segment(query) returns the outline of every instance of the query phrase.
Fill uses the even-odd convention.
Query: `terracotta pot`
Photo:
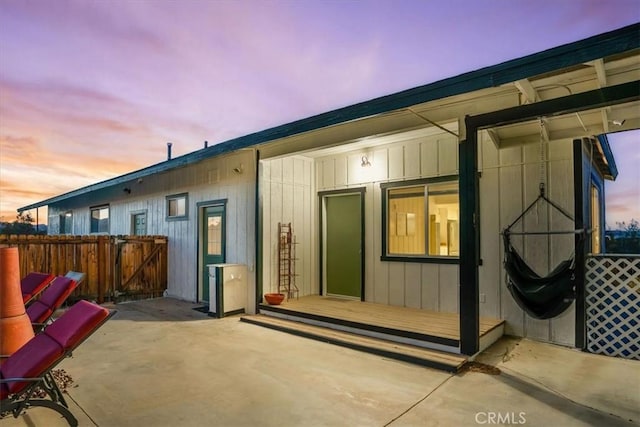
[[[280,293],[268,293],[264,295],[264,296],[269,305],[277,305],[281,304],[285,297],[285,295]]]
[[[0,248],[0,318],[19,316],[25,313],[25,308],[22,296],[20,280],[19,257],[17,246],[8,248]]]
[[[25,313],[21,315],[4,318],[0,318],[0,354],[7,356],[12,354],[34,337],[33,327],[27,314]],[[0,364],[3,362],[0,359]]]
[[[20,348],[34,336],[33,328],[26,312],[22,297],[20,279],[18,249],[14,247],[12,248],[0,248],[0,354],[5,355],[10,355]]]

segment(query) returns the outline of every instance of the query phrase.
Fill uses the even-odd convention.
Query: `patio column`
[[[478,272],[479,252],[479,187],[477,157],[477,128],[470,123],[470,119],[468,115],[465,119],[466,131],[466,140],[461,141],[459,145],[459,165],[460,223],[460,257],[459,261],[460,279],[459,299],[460,345],[461,354],[472,355],[479,351],[479,276]]]

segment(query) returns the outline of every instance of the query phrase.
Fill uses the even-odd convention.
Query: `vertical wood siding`
[[[101,198],[90,201],[91,206],[108,204],[110,208],[110,235],[126,235],[132,233],[132,214],[143,210],[147,216],[147,234],[168,236],[169,254],[168,267],[168,295],[190,301],[196,301],[198,289],[202,286],[199,262],[198,243],[199,234],[198,217],[198,203],[214,200],[227,199],[227,217],[226,262],[247,264],[250,272],[255,271],[255,155],[253,151],[246,150],[206,160],[194,165],[143,178],[141,182],[133,182],[126,186],[132,190],[130,194],[124,193],[120,187]],[[49,234],[58,234],[59,215],[69,210],[73,212],[73,234],[90,234],[90,209],[86,201],[76,202],[71,200],[49,206]],[[166,195],[188,193],[188,216],[186,220],[166,221]],[[255,288],[254,273],[249,273],[249,289]],[[242,165],[242,174],[233,173],[233,169]]]
[[[481,135],[480,165],[482,173],[480,181],[481,255],[484,264],[479,268],[481,301],[479,310],[482,316],[500,317],[506,320],[506,333],[566,345],[573,345],[575,317],[574,304],[564,313],[552,320],[537,320],[526,315],[516,304],[506,286],[506,278],[502,262],[504,253],[500,232],[518,217],[523,210],[538,197],[541,170],[540,163],[541,156],[539,143],[506,148],[498,150],[484,131]],[[548,197],[568,212],[573,214],[573,165],[571,140],[559,140],[543,145],[545,161],[543,178]],[[514,237],[517,249],[522,253],[529,265],[541,274],[545,274],[560,262],[570,257],[573,250],[573,235],[539,236]],[[573,230],[574,224],[544,203],[532,215],[528,215],[513,229],[518,231]]]
[[[296,156],[261,161],[260,170],[260,200],[262,215],[263,293],[277,292],[277,265],[278,223],[291,223],[293,232],[297,242],[296,251],[295,271],[297,275],[296,280],[300,296],[305,295],[318,294],[317,254],[316,245],[316,224],[314,188],[313,159]]]
[[[458,293],[459,281],[457,264],[429,264],[381,261],[382,220],[380,184],[384,182],[452,175],[458,174],[458,140],[453,135],[443,132],[433,135],[415,138],[373,148],[348,152],[315,159],[316,179],[315,192],[353,188],[365,187],[365,300],[376,303],[454,312],[458,312]],[[361,167],[362,156],[367,156],[372,166],[365,168]]]

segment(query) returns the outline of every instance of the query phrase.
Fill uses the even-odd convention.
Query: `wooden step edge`
[[[261,315],[241,316],[240,321],[303,337],[333,344],[386,357],[453,373],[457,373],[467,361],[467,357],[432,350],[349,333],[293,321]]]
[[[307,319],[334,324],[347,327],[366,330],[379,333],[417,340],[433,342],[443,346],[458,347],[460,343],[458,338],[451,334],[436,335],[396,328],[387,326],[344,319],[337,317],[332,317],[320,314],[310,313],[280,306],[268,306],[264,307],[260,306],[260,311],[266,314],[272,313]]]
[[[388,347],[395,351],[400,349],[405,353],[413,353],[422,354],[426,353],[432,356],[448,361],[452,364],[457,364],[466,359],[466,357],[457,353],[449,352],[408,343],[399,342],[389,338],[371,336],[364,332],[370,332],[365,329],[363,333],[332,328],[331,326],[308,324],[305,319],[288,319],[265,314],[261,315],[250,316],[250,318],[254,318],[259,321],[282,325],[292,328],[301,329],[306,329],[323,335],[343,338],[347,338],[352,341],[356,341]]]

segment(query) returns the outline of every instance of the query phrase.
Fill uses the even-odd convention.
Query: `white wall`
[[[293,233],[298,243],[296,247],[296,284],[299,289],[299,296],[317,294],[318,284],[316,238],[316,199],[314,188],[313,159],[297,156],[260,161],[260,180],[259,201],[262,213],[263,293],[278,291],[278,223],[291,224]]]
[[[202,287],[198,251],[198,203],[212,200],[227,199],[226,262],[231,263],[247,264],[249,269],[249,287],[255,286],[255,174],[254,151],[247,150],[203,161],[194,165],[147,177],[140,182],[133,182],[106,193],[101,199],[91,201],[91,207],[108,202],[110,209],[110,235],[131,234],[131,214],[140,211],[145,211],[147,215],[147,235],[164,235],[168,237],[168,294],[184,300],[196,301],[198,286]],[[60,214],[70,209],[73,213],[73,234],[90,234],[90,207],[82,204],[87,202],[70,200],[49,207],[50,234],[57,234]],[[166,195],[188,193],[188,220],[166,221]],[[243,174],[237,174],[232,171],[242,163]],[[131,189],[130,195],[122,191],[125,186]]]
[[[365,187],[365,300],[377,303],[452,312],[458,312],[458,289],[459,285],[458,264],[409,263],[381,261],[382,250],[381,246],[382,236],[381,194],[380,183],[392,181],[453,175],[458,175],[458,145],[456,136],[443,132],[427,136],[417,137],[386,145],[316,158],[316,191],[323,191]],[[363,169],[361,162],[365,154],[372,165]]]
[[[548,320],[539,320],[529,317],[517,306],[506,286],[503,264],[504,252],[500,233],[520,215],[538,196],[541,177],[540,155],[540,144],[531,144],[498,150],[484,132],[481,137],[480,164],[481,175],[480,184],[481,257],[484,263],[479,269],[481,302],[484,295],[485,301],[480,303],[481,316],[499,317],[506,320],[506,333],[566,345],[574,345],[575,304],[558,317]],[[574,209],[572,140],[558,140],[545,144],[543,176],[548,197],[572,215]],[[573,251],[574,235],[557,235],[553,236],[531,236],[515,238],[516,246],[530,266],[543,275],[562,261],[570,257]],[[533,215],[527,215],[514,231],[573,230],[574,224],[543,202]]]
[[[365,299],[370,302],[451,312],[458,312],[459,278],[458,264],[380,262],[382,225],[380,183],[384,182],[458,174],[458,145],[456,136],[443,132],[370,148],[312,158],[296,156],[260,161],[260,204],[263,226],[263,292],[275,291],[277,287],[277,223],[291,222],[298,241],[297,282],[301,295],[318,294],[318,222],[317,192],[365,186]],[[131,213],[142,210],[147,212],[148,234],[166,235],[169,239],[169,294],[194,302],[199,279],[197,248],[197,202],[227,198],[227,262],[248,264],[250,287],[255,287],[255,163],[253,151],[243,151],[204,161],[195,165],[145,178],[142,183],[131,183],[131,194],[127,195],[119,189],[90,205],[110,202],[111,234],[131,234]],[[514,302],[506,287],[502,264],[503,254],[500,232],[510,223],[537,197],[540,178],[540,145],[532,144],[498,150],[486,135],[482,132],[479,165],[480,170],[481,254],[483,264],[480,268],[481,315],[506,319],[506,333],[569,345],[574,343],[574,306],[554,319],[542,321],[529,318]],[[545,178],[548,196],[572,214],[574,209],[572,141],[551,141],[546,148]],[[520,248],[528,262],[543,274],[571,255],[573,236],[522,238]],[[56,233],[59,213],[73,210],[73,234],[89,234],[89,207],[72,200],[49,208],[50,233]],[[165,221],[166,195],[189,192],[189,221]],[[542,209],[536,218],[528,218],[523,229],[572,229],[574,224],[569,224],[555,211]],[[360,167],[362,155],[367,155],[372,165],[369,169]],[[231,171],[240,163],[245,171],[238,176]]]
[[[276,240],[277,220],[294,221],[294,231],[302,223],[311,225],[310,235],[305,229],[301,245],[312,257],[303,261],[311,266],[298,278],[303,294],[318,294],[318,254],[317,192],[365,186],[365,300],[377,303],[458,313],[459,281],[459,264],[413,263],[380,261],[382,224],[380,183],[384,182],[452,175],[458,175],[458,144],[455,135],[442,133],[349,152],[324,156],[315,159],[289,158],[263,162],[263,220],[272,226],[265,228],[265,263],[264,268],[265,290],[275,290]],[[498,150],[486,134],[482,132],[479,152],[481,229],[481,257],[484,264],[479,268],[481,301],[480,306],[481,316],[506,319],[506,333],[567,345],[574,345],[574,305],[555,319],[541,321],[530,318],[516,305],[505,285],[501,231],[517,217],[538,195],[540,178],[540,144],[530,144]],[[545,145],[544,179],[548,196],[571,214],[574,209],[572,140],[561,140]],[[558,236],[534,236],[520,239],[519,247],[528,262],[543,275],[572,254],[573,235]],[[546,208],[539,211],[537,217],[528,216],[521,230],[573,229],[574,225],[555,211]],[[362,169],[360,165],[363,154],[369,158],[372,167]],[[307,174],[312,165],[315,169],[315,180],[310,180]],[[290,174],[295,163],[303,175]],[[290,206],[296,207],[292,213]]]

